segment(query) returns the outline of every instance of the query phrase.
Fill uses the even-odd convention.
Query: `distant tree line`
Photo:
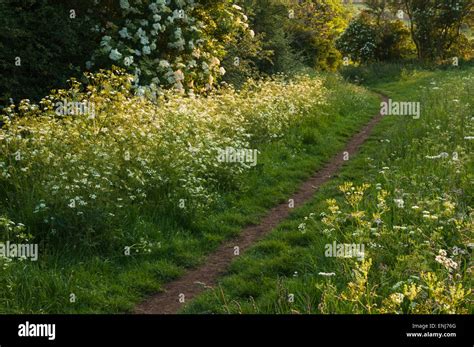
[[[83,71],[94,71],[114,65],[124,68],[134,77],[134,85],[138,93],[154,95],[162,88],[174,88],[184,93],[206,93],[224,82],[239,87],[248,79],[279,73],[291,74],[306,67],[334,71],[349,58],[356,63],[402,59],[415,56],[423,60],[436,60],[455,55],[462,57],[472,52],[472,44],[462,32],[463,27],[473,24],[473,0],[366,0],[367,9],[355,16],[338,0],[77,0],[2,0],[0,4],[0,105],[26,98],[38,100],[51,89],[65,87],[70,77],[81,78]],[[411,20],[406,23],[397,18],[398,10]]]
[[[470,0],[366,0],[365,4],[367,8],[352,20],[343,34],[338,40],[336,45],[344,55],[350,57],[353,61],[365,63],[376,61],[397,60],[415,57],[422,62],[435,62],[454,57],[467,59],[472,57],[474,46],[462,29],[472,28],[474,17],[474,1]]]

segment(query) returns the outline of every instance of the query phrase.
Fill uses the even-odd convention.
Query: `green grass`
[[[472,104],[474,92],[474,71],[472,67],[461,70],[438,70],[404,69],[398,65],[373,67],[373,71],[359,71],[372,88],[382,92],[399,101],[421,101],[423,114],[419,120],[398,116],[388,116],[384,118],[358,156],[352,159],[337,178],[324,185],[311,202],[298,209],[269,235],[234,262],[215,290],[208,291],[183,308],[184,313],[463,313],[472,312],[472,247],[473,225],[472,220],[473,180],[472,141],[467,138],[474,135]],[[362,263],[353,258],[325,257],[326,245],[335,242],[365,244],[365,258]],[[372,186],[359,189],[363,194],[363,199],[352,207],[338,187],[346,182],[353,182],[356,189],[366,182]],[[446,257],[451,259],[458,265],[444,265],[435,259],[441,255],[440,250],[446,251]],[[340,213],[329,211],[327,199],[336,199],[329,204],[339,207]],[[447,158],[433,159],[425,158],[447,152]],[[389,195],[381,200],[377,196],[383,189]],[[403,207],[393,200],[403,199]],[[320,272],[336,274],[324,277]],[[378,217],[381,223],[374,223]]]
[[[273,313],[310,312],[336,313],[397,312],[465,312],[471,309],[461,289],[452,291],[455,295],[448,297],[446,285],[462,285],[464,290],[469,289],[469,244],[472,240],[472,175],[471,142],[463,138],[473,135],[472,122],[473,69],[439,71],[392,64],[351,71],[352,75],[364,76],[363,80],[371,89],[388,94],[393,100],[422,102],[422,118],[418,120],[386,116],[358,157],[352,158],[339,177],[324,186],[310,203],[298,209],[270,235],[237,260],[216,290],[205,293],[183,310],[188,313],[218,312]],[[132,209],[118,230],[107,230],[115,242],[108,248],[91,244],[90,249],[44,243],[39,261],[35,263],[15,261],[0,268],[0,313],[109,313],[128,312],[146,295],[160,290],[163,284],[180,276],[185,270],[196,266],[224,240],[233,237],[246,225],[257,222],[270,207],[287,199],[299,184],[342,148],[347,140],[379,110],[379,98],[372,93],[331,76],[326,76],[325,85],[330,91],[328,104],[309,110],[303,122],[287,131],[282,139],[261,143],[259,164],[225,189],[209,211],[184,218],[176,211],[162,211],[152,198],[142,209]],[[335,241],[366,243],[366,258],[373,261],[365,283],[363,271],[368,264],[349,259],[324,257],[325,244]],[[357,209],[366,212],[365,217],[347,218],[354,208],[346,204],[338,186],[347,181],[371,184]],[[377,211],[377,183],[390,194],[386,201],[388,210],[383,213],[383,225],[378,235],[366,225]],[[344,218],[339,218],[330,226],[322,222],[320,213],[328,213],[327,198],[335,198]],[[402,292],[404,284],[421,292],[410,302],[406,298],[398,307],[390,295]],[[441,248],[459,265],[451,275],[435,258]],[[427,219],[407,208],[416,203],[439,219]],[[119,244],[134,244],[133,255],[125,257]],[[393,198],[404,198],[407,209],[402,211],[395,206]],[[426,159],[443,152],[449,153],[449,158],[440,160]],[[437,280],[430,280],[420,274],[430,272],[436,274]],[[322,277],[319,272],[336,272],[336,277]],[[467,254],[453,255],[453,246],[458,247]],[[435,294],[427,289],[431,285],[443,289]],[[381,245],[380,250],[369,247],[370,242]],[[294,303],[287,302],[290,294],[294,294]],[[84,237],[96,240],[92,232]],[[353,269],[362,274],[354,278]],[[445,202],[453,203],[454,207],[444,206]],[[453,152],[457,153],[458,161],[453,160]],[[77,299],[71,303],[71,293]]]
[[[0,313],[113,313],[130,311],[145,296],[159,290],[163,284],[181,275],[185,269],[201,264],[205,255],[215,249],[222,241],[235,235],[246,225],[257,222],[269,208],[284,200],[307,178],[343,147],[346,140],[376,113],[378,97],[362,88],[351,85],[331,76],[327,76],[325,84],[330,91],[328,104],[308,111],[306,119],[302,124],[289,130],[282,139],[264,144],[260,147],[259,165],[236,183],[236,188],[224,193],[206,214],[197,214],[193,220],[183,219],[176,213],[165,214],[157,208],[152,201],[140,210],[140,214],[132,215],[123,221],[120,230],[108,230],[118,242],[136,243],[133,249],[140,251],[129,256],[123,256],[123,249],[98,247],[91,243],[90,250],[75,247],[73,242],[61,247],[51,243],[44,243],[39,261],[35,263],[15,261],[4,266],[0,278]],[[150,253],[144,252],[149,246],[148,241],[155,245]],[[88,236],[92,242],[95,238],[92,230]],[[137,242],[141,237],[145,238],[143,242]],[[75,300],[70,300],[73,293]]]

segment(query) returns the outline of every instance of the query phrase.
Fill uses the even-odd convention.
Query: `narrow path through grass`
[[[335,179],[322,186],[311,202],[298,209],[263,240],[233,262],[227,275],[220,280],[218,286],[195,299],[182,310],[186,313],[464,313],[472,312],[472,249],[473,223],[472,219],[473,179],[472,141],[474,133],[472,106],[474,91],[474,69],[457,71],[412,71],[395,81],[370,86],[386,93],[396,101],[421,101],[423,111],[420,120],[397,116],[384,117],[371,138]],[[358,253],[332,252],[334,244],[364,246],[362,262]]]
[[[233,259],[262,238],[281,222],[290,215],[291,211],[309,201],[320,186],[336,175],[344,163],[352,156],[356,155],[359,148],[370,135],[371,131],[381,119],[382,115],[375,115],[365,127],[348,141],[344,149],[333,157],[327,164],[301,185],[296,193],[279,205],[271,209],[268,213],[257,225],[249,226],[239,233],[238,237],[232,239],[222,245],[205,260],[198,268],[188,272],[180,278],[167,284],[161,292],[147,299],[136,308],[135,313],[164,314],[176,313],[184,304],[201,293],[207,288],[214,286],[219,276],[224,273]],[[384,96],[380,100],[387,100]]]
[[[77,230],[77,239],[73,238],[58,247],[49,242],[40,245],[40,257],[37,263],[12,262],[4,269],[0,281],[0,313],[109,313],[129,311],[143,298],[162,289],[163,284],[179,277],[188,269],[202,263],[208,254],[217,249],[223,241],[236,236],[243,227],[256,222],[275,204],[284,201],[299,185],[333,156],[342,149],[347,139],[359,129],[376,112],[378,97],[361,88],[353,86],[333,76],[324,76],[324,87],[329,91],[325,105],[317,105],[305,111],[305,116],[300,124],[288,130],[282,138],[259,144],[258,165],[234,182],[234,187],[226,192],[214,203],[210,211],[184,219],[178,211],[162,210],[157,206],[158,200],[148,199],[149,203],[139,208],[129,204],[127,212],[118,225],[111,224],[107,226],[106,235],[112,236],[107,247],[101,244],[94,247],[95,234]],[[34,205],[25,205],[16,214],[38,219],[38,215],[29,213],[34,210]],[[91,238],[87,242],[88,248],[75,248],[72,241],[81,241],[84,236]],[[124,256],[124,246],[135,244],[132,256]],[[24,191],[41,192],[42,186],[30,190],[26,184]],[[0,194],[11,194],[10,187]],[[150,244],[154,245],[150,253],[146,252]],[[38,161],[38,167],[45,164]],[[73,293],[75,300],[70,300]]]

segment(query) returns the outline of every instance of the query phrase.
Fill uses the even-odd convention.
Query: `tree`
[[[289,12],[291,8],[284,0],[243,0],[242,2],[245,12],[249,17],[249,21],[251,26],[262,45],[262,50],[260,55],[254,59],[256,66],[261,73],[268,74],[273,74],[281,72],[290,73],[294,70],[302,66],[301,58],[297,51],[291,46],[294,40],[293,33],[288,28],[290,23],[293,19],[289,18]]]
[[[435,60],[439,58],[446,58],[450,48],[460,42],[462,38],[461,28],[463,23],[471,17],[474,4],[473,0],[393,0],[390,5],[395,9],[401,9],[410,17],[410,29],[412,38],[416,46],[418,58],[422,60]]]
[[[92,53],[98,35],[90,30],[96,23],[91,16],[93,0],[1,0],[0,5],[0,107],[7,104],[11,97],[15,102],[26,97],[33,100],[39,100],[53,88],[65,87],[67,78],[74,76],[79,77],[86,61]]]
[[[367,63],[376,60],[377,41],[378,41],[376,26],[371,23],[371,19],[369,13],[361,13],[356,19],[352,20],[344,32],[338,39],[336,42],[336,46],[343,54],[351,59],[351,60],[362,63]]]
[[[388,15],[389,4],[389,0],[366,0],[365,4],[367,7],[366,13],[367,11],[371,16],[375,18],[377,25],[380,25],[382,19],[388,19]]]
[[[334,69],[340,62],[340,55],[335,46],[335,40],[344,30],[347,25],[348,14],[340,1],[334,0],[291,0],[289,10],[294,11],[294,19],[290,21],[288,30],[293,34],[293,46],[297,52],[301,52],[307,64],[313,67],[327,69]]]
[[[374,61],[380,61],[399,60],[409,57],[413,54],[414,50],[409,31],[405,25],[399,20],[395,20],[389,19],[389,16],[384,7],[376,7],[376,11],[371,9],[364,11],[350,23],[347,29],[336,42],[336,46],[345,56],[349,57],[354,61],[362,63],[368,63]],[[384,18],[384,20],[379,19]]]

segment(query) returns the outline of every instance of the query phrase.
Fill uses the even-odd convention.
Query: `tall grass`
[[[234,263],[229,275],[222,280],[219,288],[202,296],[187,308],[185,312],[257,313],[472,313],[473,184],[473,160],[472,156],[474,128],[472,109],[472,96],[474,92],[474,69],[459,71],[415,71],[410,77],[373,85],[396,100],[422,102],[422,115],[418,120],[403,116],[387,116],[377,128],[372,140],[365,145],[361,154],[347,165],[338,179],[326,185],[310,204],[295,212],[291,220],[284,223],[267,238]],[[364,259],[360,261],[352,253],[347,257],[327,257],[326,249],[332,243],[365,245]]]
[[[70,90],[53,92],[39,107],[23,102],[19,109],[8,109],[10,116],[0,134],[0,206],[5,222],[1,227],[0,240],[21,240],[40,244],[39,262],[3,259],[0,281],[0,312],[42,312],[55,313],[128,311],[144,294],[159,290],[162,283],[177,277],[184,269],[197,264],[224,239],[236,234],[243,226],[256,222],[265,211],[294,191],[300,182],[342,148],[346,139],[375,113],[377,97],[358,87],[352,86],[333,76],[302,76],[295,80],[277,79],[250,83],[239,93],[227,90],[207,98],[186,98],[170,94],[162,96],[158,103],[129,94],[127,76],[117,72],[89,76],[90,84],[85,88],[74,82]],[[251,148],[259,150],[257,166],[217,161],[218,149],[226,146]],[[65,99],[92,101],[96,106],[96,114],[59,117],[54,111],[54,102]]]

